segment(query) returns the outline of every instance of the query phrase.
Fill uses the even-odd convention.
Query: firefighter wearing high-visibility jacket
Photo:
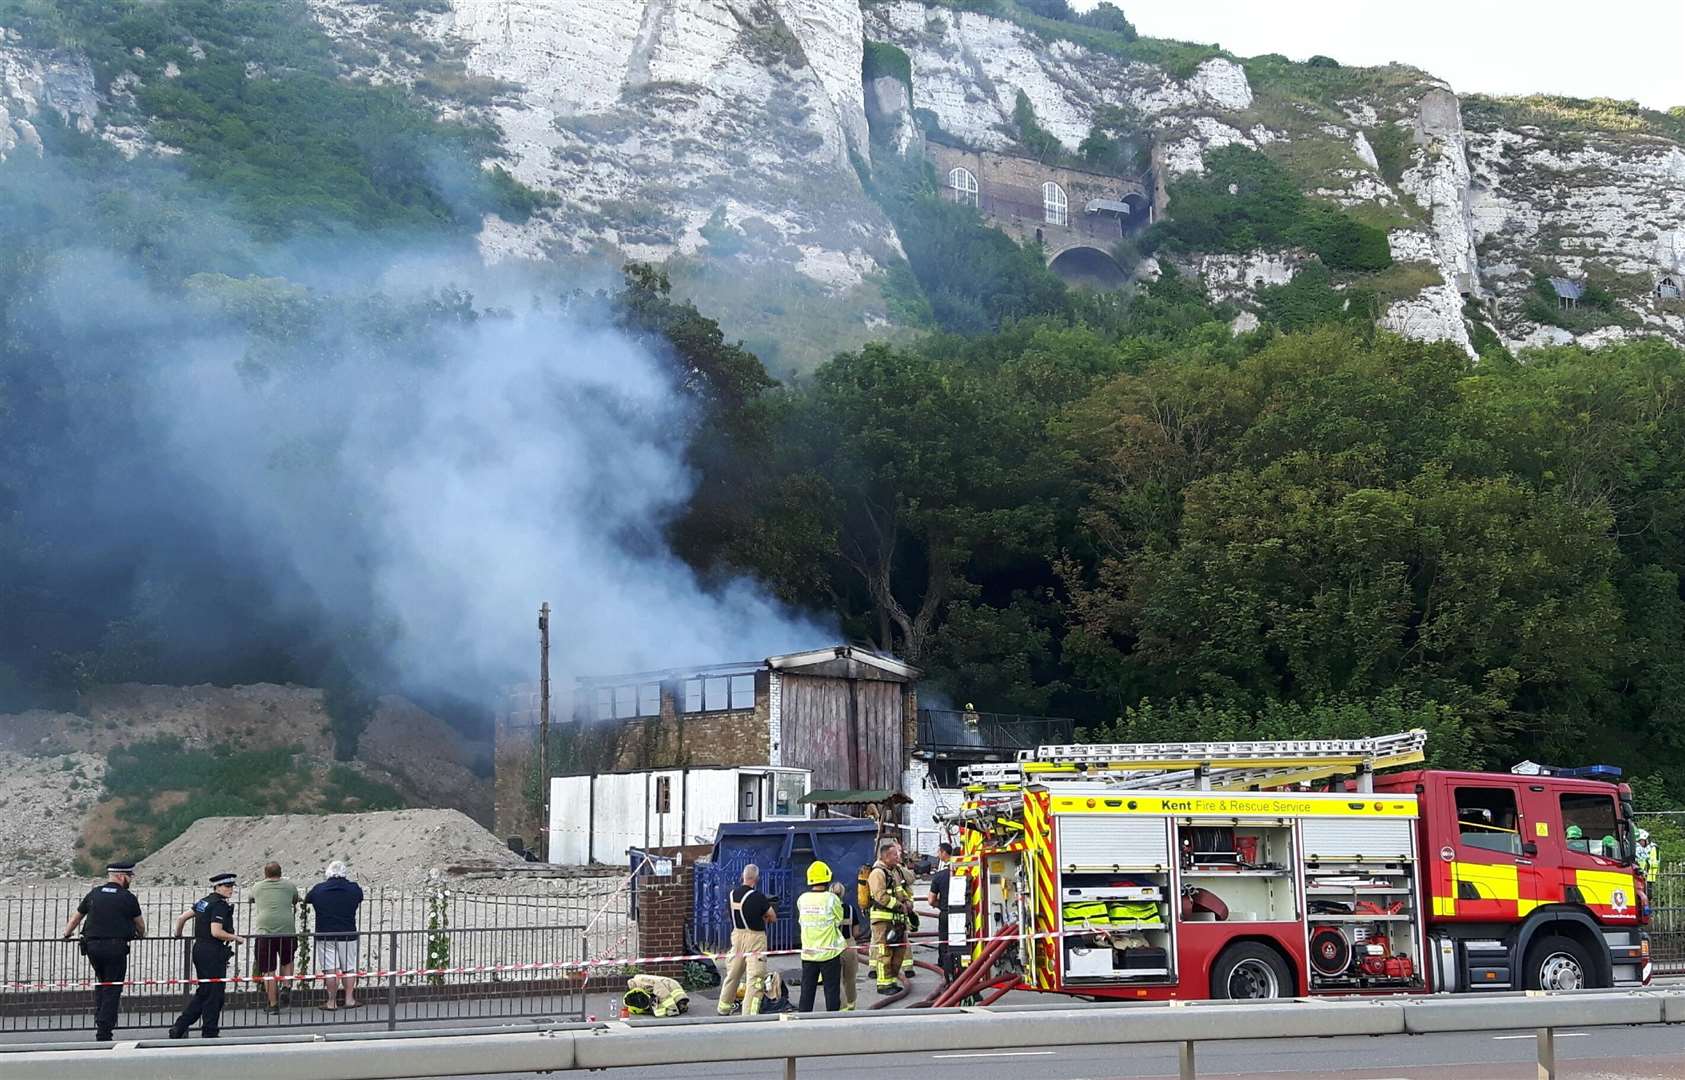
[[[842,928],[847,918],[842,901],[832,892],[832,874],[826,862],[815,860],[806,872],[810,889],[798,898],[796,906],[801,934],[802,983],[799,1008],[803,1013],[812,1011],[817,991],[823,986],[826,1010],[837,1011],[841,1003],[840,957],[847,947]]]
[[[1637,829],[1637,843],[1635,853],[1635,863],[1648,882],[1655,882],[1659,874],[1660,861],[1658,848],[1652,843],[1649,832],[1644,829]]]
[[[898,993],[904,989],[897,977],[907,956],[907,927],[912,908],[912,893],[906,889],[900,874],[901,846],[892,839],[880,841],[877,859],[868,875],[871,939],[870,961],[877,983],[878,992],[883,995]]]

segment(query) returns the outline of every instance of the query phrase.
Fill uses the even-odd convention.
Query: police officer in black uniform
[[[236,877],[234,873],[219,873],[208,879],[213,891],[177,917],[174,929],[175,936],[180,937],[187,921],[192,920],[195,925],[192,959],[197,979],[218,981],[198,983],[193,999],[169,1029],[170,1039],[184,1038],[192,1024],[203,1018],[202,1036],[208,1038],[219,1037],[220,1017],[226,991],[226,978],[234,945],[241,944],[244,940],[235,933],[234,911],[229,901],[233,894]]]
[[[80,950],[90,963],[97,984],[94,990],[96,1039],[110,1042],[117,1020],[120,1000],[127,971],[130,940],[146,936],[145,922],[138,900],[129,890],[134,878],[135,863],[117,860],[107,865],[108,881],[89,892],[69,919],[63,932],[63,939],[69,940],[80,925],[83,931]]]

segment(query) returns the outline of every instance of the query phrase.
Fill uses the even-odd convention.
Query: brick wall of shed
[[[684,714],[676,706],[683,689],[681,682],[662,683],[660,717],[623,721],[617,736],[617,754],[612,769],[619,770],[716,766],[766,766],[770,761],[770,727],[769,672],[756,672],[753,708],[715,712]]]
[[[693,901],[693,868],[688,863],[676,866],[673,876],[664,878],[644,877],[638,887],[638,955],[643,957],[684,955],[686,951],[686,931]],[[638,971],[677,978],[683,973],[683,961],[640,963]]]

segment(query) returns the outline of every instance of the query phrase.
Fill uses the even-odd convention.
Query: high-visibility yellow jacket
[[[845,911],[841,901],[827,885],[801,894],[796,904],[801,935],[801,959],[805,961],[826,961],[841,955],[845,945],[841,927],[845,919]]]

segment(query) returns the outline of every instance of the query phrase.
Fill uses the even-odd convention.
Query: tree
[[[1084,25],[1121,35],[1125,41],[1132,42],[1138,39],[1137,30],[1120,8],[1106,0],[1102,0],[1078,19]]]
[[[1064,21],[1075,21],[1076,17],[1069,5],[1068,0],[1019,0],[1020,4],[1024,9],[1037,16]]]
[[[839,502],[838,562],[864,593],[876,645],[917,663],[927,653],[949,603],[974,591],[965,575],[966,564],[982,550],[1014,551],[1046,534],[1047,512],[1030,498],[1034,483],[1029,464],[1038,441],[1033,416],[996,382],[946,364],[927,353],[874,344],[859,352],[841,355],[820,369],[794,418],[792,436],[801,440],[805,459],[826,479]]]

